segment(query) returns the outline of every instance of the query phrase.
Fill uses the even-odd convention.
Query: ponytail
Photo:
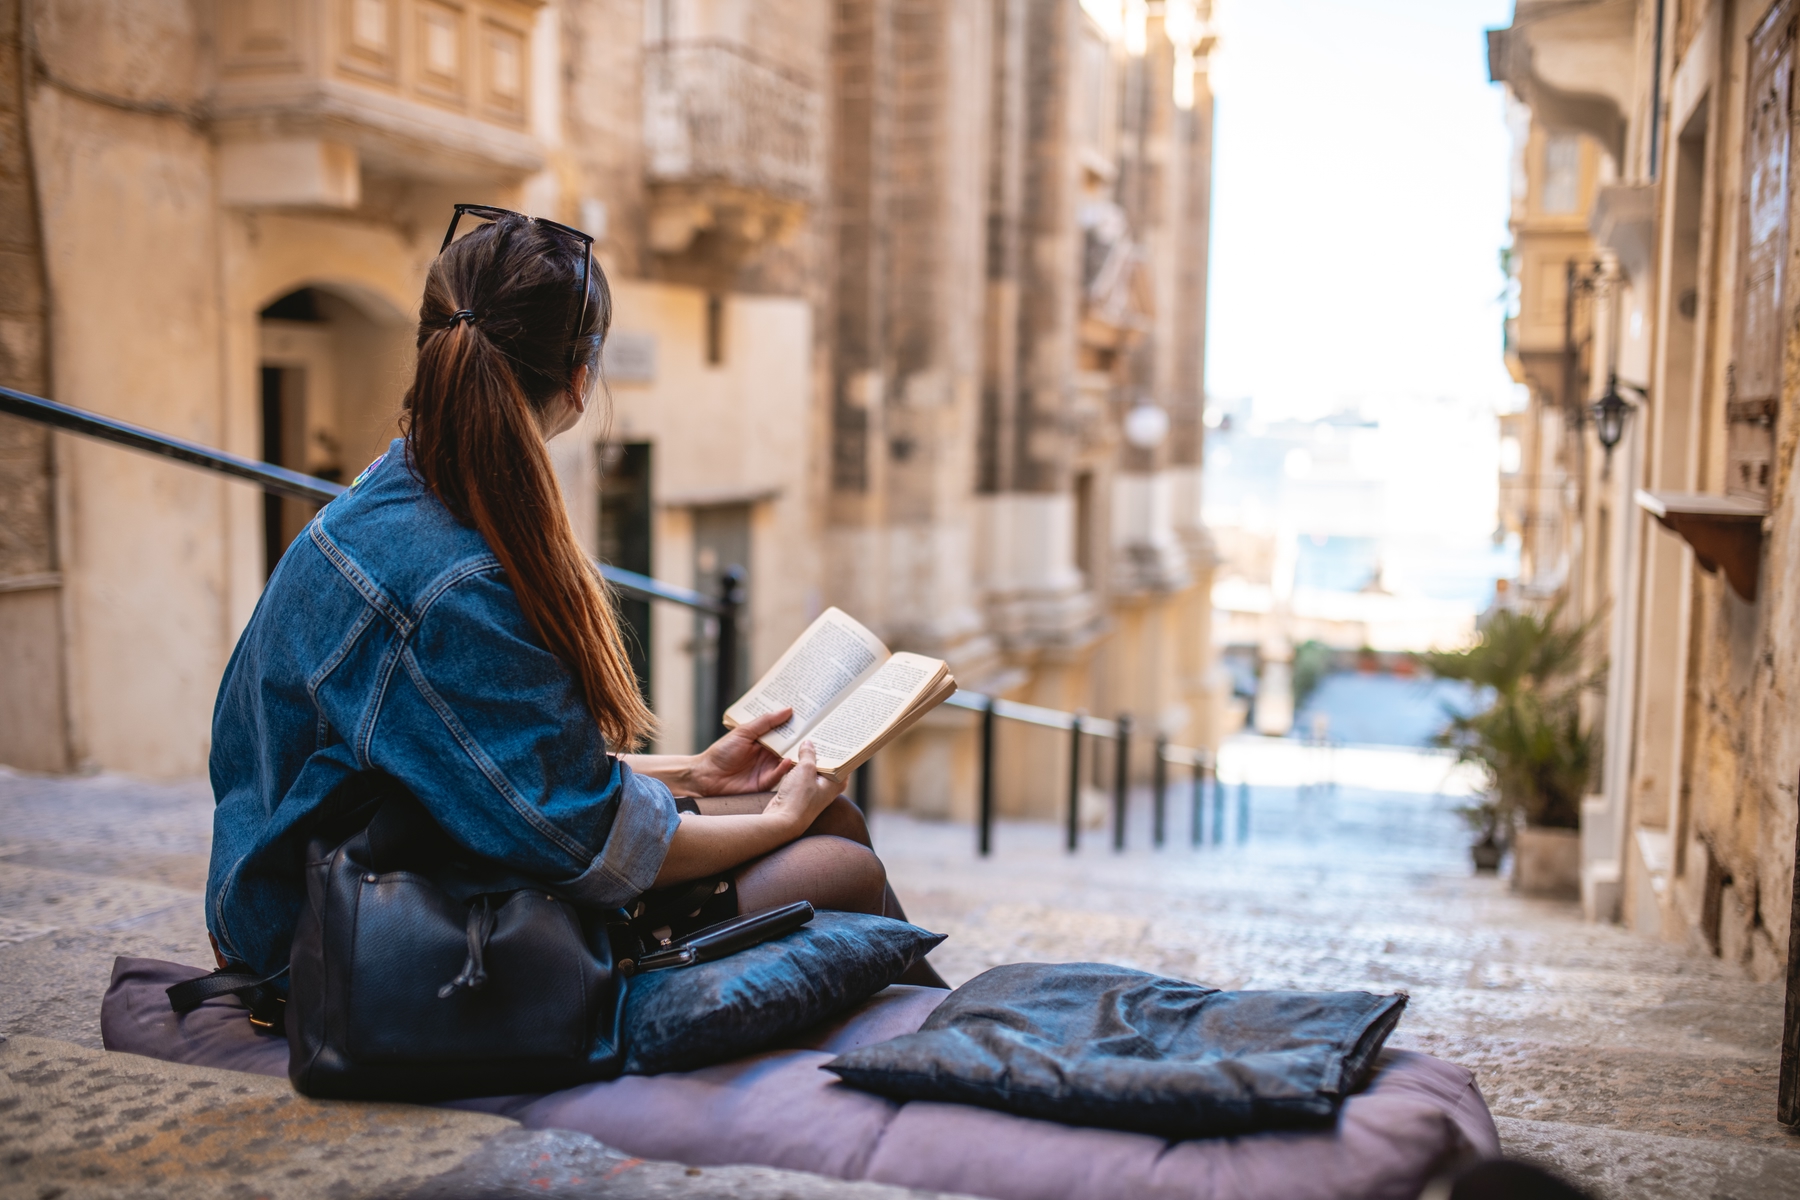
[[[655,720],[641,697],[609,596],[574,534],[536,417],[553,398],[575,387],[573,362],[592,366],[610,321],[610,295],[597,265],[589,263],[586,329],[571,329],[581,308],[575,253],[549,233],[516,216],[477,229],[445,249],[429,271],[421,314],[416,372],[405,401],[404,430],[413,464],[429,490],[460,520],[478,530],[503,567],[527,619],[547,647],[568,665],[603,736],[614,751],[633,751],[654,731]]]

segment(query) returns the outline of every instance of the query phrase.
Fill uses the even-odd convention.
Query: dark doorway
[[[652,576],[653,519],[652,496],[652,444],[640,443],[603,443],[598,447],[601,472],[599,495],[599,557],[605,564]],[[631,663],[646,703],[651,702],[651,604],[646,601],[619,596],[617,603]]]
[[[303,369],[266,365],[261,368],[261,389],[262,459],[266,462],[300,471],[305,471],[304,449],[306,425],[305,402],[305,373]],[[263,522],[266,578],[271,575],[286,550],[318,509],[305,501],[263,493]]]
[[[719,596],[725,571],[735,566],[747,571],[750,559],[750,505],[738,504],[694,508],[695,588],[711,596]],[[718,715],[722,706],[736,700],[736,696],[719,697],[717,683],[718,617],[696,613],[695,654],[695,751],[703,750],[718,734]],[[738,653],[733,675],[747,687],[749,662],[748,631],[744,628],[737,640]]]

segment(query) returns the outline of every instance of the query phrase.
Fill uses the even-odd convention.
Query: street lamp
[[[1123,430],[1125,440],[1138,449],[1148,451],[1153,450],[1165,441],[1170,428],[1170,418],[1166,410],[1145,397],[1124,417]]]
[[[1626,420],[1635,405],[1620,395],[1617,377],[1614,373],[1609,375],[1608,387],[1604,395],[1590,405],[1588,410],[1594,424],[1596,435],[1606,453],[1608,461],[1613,450],[1622,438]],[[1642,397],[1647,396],[1643,389],[1628,384],[1624,387]]]

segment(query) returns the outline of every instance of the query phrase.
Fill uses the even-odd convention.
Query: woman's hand
[[[758,739],[787,721],[792,714],[792,709],[782,709],[747,722],[728,732],[695,758],[688,769],[686,782],[694,796],[729,795],[773,790],[795,765],[761,744]]]
[[[811,741],[802,741],[796,761],[786,765],[792,768],[784,777],[775,795],[763,811],[763,816],[782,823],[791,829],[790,837],[799,837],[842,790],[834,780],[818,775],[816,753]]]
[[[658,887],[715,875],[770,852],[801,836],[840,792],[834,781],[818,775],[815,751],[809,741],[800,746],[796,762],[782,764],[785,772],[775,795],[760,813],[708,816],[682,814],[654,883]]]

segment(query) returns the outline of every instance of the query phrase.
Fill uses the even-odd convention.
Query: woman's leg
[[[876,855],[867,847],[838,836],[809,834],[737,869],[734,879],[740,912],[757,912],[801,900],[810,901],[816,908],[881,915],[885,909],[886,873]]]

